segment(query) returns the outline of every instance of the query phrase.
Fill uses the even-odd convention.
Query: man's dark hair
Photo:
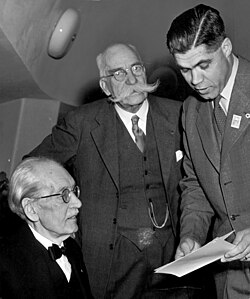
[[[180,53],[185,53],[193,47],[199,46],[203,44],[207,46],[207,50],[211,51],[215,51],[219,48],[226,36],[225,30],[224,23],[220,15],[219,11],[211,7],[207,6],[203,4],[200,4],[186,11],[174,19],[167,34],[167,46],[171,54]]]

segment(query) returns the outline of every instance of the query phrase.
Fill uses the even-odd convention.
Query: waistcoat
[[[132,139],[123,123],[117,115],[117,128],[119,159],[119,177],[120,199],[120,204],[118,208],[118,232],[128,238],[140,248],[139,235],[146,229],[151,229],[156,237],[164,244],[170,229],[170,218],[162,229],[158,229],[154,227],[149,216],[149,200],[153,202],[155,216],[159,225],[163,224],[166,213],[166,195],[163,183],[157,147],[150,113],[148,113],[146,143],[146,150],[142,154]]]

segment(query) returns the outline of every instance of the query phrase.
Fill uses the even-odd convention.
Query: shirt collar
[[[139,110],[135,113],[132,113],[125,110],[116,104],[115,103],[115,108],[121,119],[127,127],[131,125],[131,118],[133,115],[137,115],[139,118],[141,122],[140,128],[141,126],[141,128],[145,133],[146,127],[147,114],[149,109],[149,104],[147,98],[142,104],[142,105]]]
[[[30,228],[34,236],[37,240],[38,241],[47,249],[48,249],[48,247],[52,246],[53,242],[40,234],[29,225]],[[63,246],[63,243],[59,245],[59,247]]]
[[[239,62],[238,58],[234,55],[233,56],[233,65],[231,74],[228,81],[226,85],[221,93],[221,96],[225,99],[229,101],[230,101],[231,96],[237,71],[238,69]]]

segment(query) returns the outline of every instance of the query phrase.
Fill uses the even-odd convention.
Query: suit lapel
[[[90,298],[90,290],[88,276],[87,271],[83,262],[83,260],[81,254],[80,248],[79,247],[79,251],[80,252],[76,251],[76,246],[73,246],[72,242],[76,242],[73,239],[69,238],[64,241],[67,249],[67,257],[71,265],[72,269],[71,280],[73,276],[75,278],[78,283],[79,286],[81,290],[82,296],[82,298]]]
[[[91,134],[101,156],[105,165],[113,180],[118,190],[119,188],[119,183],[118,154],[117,138],[116,119],[116,113],[113,104],[106,103],[96,116],[95,122],[95,127],[91,130]]]
[[[248,115],[250,116],[250,102],[248,98],[242,93],[240,87],[239,89],[236,84],[234,88],[231,98],[229,108],[223,142],[222,151],[221,164],[225,161],[226,157],[230,151],[232,147],[240,137],[249,125],[250,119]],[[233,119],[240,117],[240,121],[236,122],[236,128],[232,123]]]
[[[196,125],[201,141],[202,142],[204,151],[205,151],[208,158],[216,170],[219,172],[220,166],[220,152],[217,141],[213,126],[213,119],[212,115],[211,102],[206,102],[204,103],[198,102],[197,110],[197,114]]]
[[[24,272],[24,276],[27,271],[28,275],[32,275],[36,274],[34,281],[44,280],[46,283],[46,292],[51,294],[52,296],[56,296],[56,291],[62,289],[62,284],[67,283],[67,280],[63,272],[57,263],[50,258],[47,250],[40,242],[36,240],[33,234],[26,223],[20,229],[19,233],[17,237],[20,245],[18,246],[19,250],[19,254],[29,258],[30,262],[25,265]]]
[[[166,116],[166,112],[163,114],[161,111],[159,106],[157,106],[152,96],[149,99],[150,106],[149,113],[151,117],[157,146],[159,155],[159,157],[164,184],[167,184],[171,168],[172,160],[175,156],[173,157],[173,154],[177,149],[175,149],[175,137],[176,125],[169,122]]]

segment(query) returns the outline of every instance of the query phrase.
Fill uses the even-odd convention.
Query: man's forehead
[[[110,69],[118,68],[120,67],[129,66],[137,62],[139,62],[139,58],[133,50],[128,47],[123,46],[117,47],[119,46],[112,48],[111,47],[108,51],[107,49],[106,58],[106,67]]]
[[[43,181],[44,184],[48,186],[56,186],[60,184],[61,183],[70,182],[73,180],[66,170],[60,165],[59,165],[55,163],[45,163],[43,164],[38,166],[37,169],[37,175],[41,181]]]
[[[212,59],[214,55],[214,52],[208,51],[205,45],[201,45],[197,47],[191,49],[185,53],[178,53],[174,54],[175,59],[178,65],[182,67],[192,67],[198,64],[203,61]]]

